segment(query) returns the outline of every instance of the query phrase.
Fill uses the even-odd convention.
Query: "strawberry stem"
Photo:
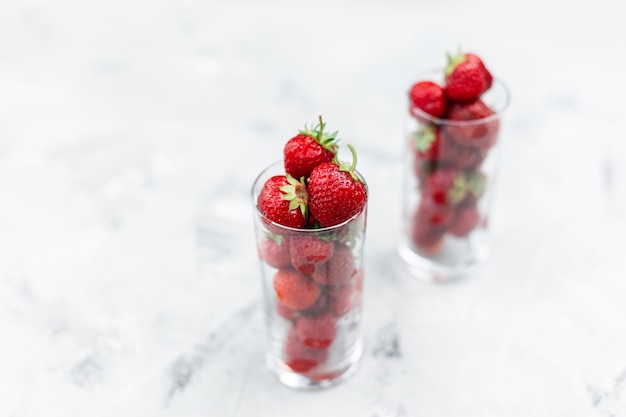
[[[318,141],[321,141],[323,136],[323,132],[325,125],[323,122],[322,117],[321,115],[318,116],[319,124],[319,130],[317,134],[317,137]]]
[[[354,172],[354,171],[356,167],[357,159],[357,155],[354,147],[350,144],[347,145],[352,155],[352,164],[349,169],[350,172]]]
[[[364,183],[361,178],[357,175],[355,171],[357,163],[357,156],[356,152],[354,148],[351,144],[347,144],[348,147],[352,155],[352,164],[346,163],[339,163],[336,154],[333,160],[339,167],[339,170],[342,171],[347,172],[354,180],[359,182]]]
[[[305,128],[298,131],[300,134],[312,137],[315,141],[325,149],[335,155],[337,151],[337,143],[339,139],[337,139],[338,130],[329,134],[324,132],[326,125],[323,121],[322,117],[320,114],[318,117],[319,124],[314,125],[310,128],[305,123]]]

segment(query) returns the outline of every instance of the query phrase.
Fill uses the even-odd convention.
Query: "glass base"
[[[431,283],[441,283],[457,281],[476,274],[478,269],[488,257],[488,250],[486,245],[474,245],[468,250],[466,241],[459,245],[459,242],[451,241],[446,242],[442,251],[435,256],[429,255],[422,255],[417,252],[408,241],[402,241],[398,247],[398,253],[403,270],[413,277],[421,281]]]
[[[266,357],[266,361],[269,368],[277,377],[281,383],[291,388],[302,390],[318,390],[332,387],[349,378],[355,373],[360,363],[364,348],[362,338],[359,338],[355,344],[352,354],[341,363],[331,369],[315,369],[306,373],[297,373],[293,371],[281,361],[269,353]]]

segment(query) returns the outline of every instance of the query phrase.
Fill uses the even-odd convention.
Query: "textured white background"
[[[338,2],[238,1],[152,1],[4,0],[0,2],[0,417],[134,416],[462,416],[626,416],[626,119],[623,41],[626,37],[618,2],[603,0],[591,2],[401,1]],[[264,368],[259,273],[253,240],[249,188],[258,171],[280,157],[283,143],[319,114],[359,151],[359,167],[370,187],[366,272],[364,333],[367,346],[360,372],[346,383],[324,392],[302,393],[280,386]],[[444,64],[444,53],[460,47],[481,54],[496,76],[505,81],[514,97],[504,120],[502,165],[491,223],[492,256],[481,275],[456,285],[426,287],[398,273],[394,253],[398,238],[404,93],[419,71]]]

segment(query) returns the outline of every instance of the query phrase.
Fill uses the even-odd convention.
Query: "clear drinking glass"
[[[401,238],[398,249],[402,264],[411,275],[421,280],[432,282],[452,281],[472,274],[488,256],[487,228],[502,141],[500,134],[502,116],[509,103],[509,92],[499,80],[494,79],[491,88],[480,97],[495,113],[485,118],[464,121],[448,120],[436,118],[412,106],[409,100],[406,118],[403,159],[403,205]],[[417,80],[431,80],[443,85],[443,70],[422,74]],[[425,152],[423,144],[436,142],[436,148],[429,147]],[[449,190],[445,195],[435,190]]]
[[[256,204],[259,193],[267,179],[275,175],[284,175],[284,164],[280,161],[269,166],[256,179],[252,188],[252,199],[256,241],[261,269],[263,302],[267,331],[266,363],[284,385],[300,389],[313,389],[331,386],[351,375],[356,368],[363,351],[363,344],[361,332],[363,273],[363,251],[367,211],[367,206],[357,215],[341,224],[331,227],[315,229],[297,229],[283,226],[267,219],[257,208]],[[289,291],[292,296],[286,297],[284,291]]]

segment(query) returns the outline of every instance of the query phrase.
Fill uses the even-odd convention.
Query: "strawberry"
[[[452,221],[455,213],[454,209],[451,205],[445,204],[438,204],[432,199],[426,195],[421,198],[417,208],[415,216],[419,216],[423,221],[434,226],[444,226]]]
[[[316,167],[311,174],[308,184],[309,200],[309,209],[322,227],[330,227],[345,222],[363,211],[367,201],[367,191],[363,181],[355,171],[357,158],[354,148],[350,145],[348,146],[354,158],[352,164],[340,164],[335,156],[333,162],[324,163]]]
[[[422,126],[412,135],[413,147],[415,150],[417,159],[425,161],[431,161],[439,163],[445,163],[450,161],[457,157],[458,151],[458,147],[445,138],[441,134],[441,128],[436,126]]]
[[[333,256],[334,248],[334,243],[328,240],[324,240],[314,235],[297,235],[291,237],[289,246],[291,265],[304,274],[309,275],[315,271],[316,265],[326,262]]]
[[[326,263],[318,265],[312,275],[313,280],[319,284],[328,285],[344,284],[352,280],[356,272],[356,268],[351,249],[344,244],[336,243],[333,256]]]
[[[485,175],[480,172],[474,171],[466,174],[466,182],[468,191],[465,197],[459,204],[456,209],[455,217],[447,227],[449,232],[453,235],[459,237],[467,236],[479,223],[481,219],[481,215],[477,206],[478,200],[484,192],[487,180]]]
[[[470,189],[470,190],[466,195],[464,199],[460,202],[458,206],[461,207],[465,207],[469,206],[476,207],[478,202],[479,196],[477,195]]]
[[[351,310],[354,303],[355,293],[357,290],[356,278],[349,283],[341,285],[335,285],[328,287],[327,292],[329,301],[328,304],[328,311],[338,318],[343,316]]]
[[[448,161],[450,165],[459,169],[462,170],[475,168],[481,164],[484,159],[486,155],[486,151],[480,149],[468,147],[459,146],[450,144],[455,148],[454,156]],[[451,142],[449,139],[445,139],[446,142]]]
[[[489,70],[485,67],[483,60],[475,54],[471,53],[466,53],[465,56],[467,60],[474,63],[481,68],[487,86],[485,91],[489,89],[492,85],[493,77]]]
[[[491,86],[492,81],[492,77],[480,58],[473,54],[459,54],[455,56],[448,55],[448,62],[445,71],[445,91],[448,98],[454,101],[471,101],[476,99]]]
[[[321,290],[317,285],[306,276],[295,270],[291,269],[280,269],[274,274],[273,285],[278,298],[286,307],[295,310],[304,310],[314,305],[320,296]]]
[[[276,310],[280,316],[290,321],[291,321],[295,320],[301,316],[301,314],[298,310],[294,310],[288,307],[282,302],[278,299],[276,302]]]
[[[430,223],[423,218],[417,210],[414,213],[411,223],[411,229],[410,231],[413,244],[421,251],[427,254],[434,254],[440,250],[443,242],[443,237],[445,230],[444,228]]]
[[[473,168],[479,165],[485,157],[486,151],[476,148],[460,146],[442,134],[442,127],[429,126],[424,128],[420,128],[414,135],[414,145],[416,149],[416,158],[432,161],[437,165],[444,164],[461,169]]]
[[[461,202],[464,198],[467,192],[467,184],[464,176],[462,172],[456,169],[448,167],[443,167],[433,171],[426,179],[423,190],[423,196],[432,199],[436,204],[454,206]]]
[[[446,118],[454,121],[467,122],[469,123],[456,123],[446,124],[443,128],[444,135],[460,146],[476,148],[486,151],[496,143],[499,127],[499,120],[494,116],[495,112],[479,99],[473,101],[462,103],[452,103],[449,107]]]
[[[414,174],[418,178],[420,182],[424,182],[438,167],[439,163],[435,161],[420,160],[415,152],[415,158],[414,156],[413,161]]]
[[[409,95],[411,102],[414,107],[419,109],[423,112],[428,114],[436,118],[442,117],[446,111],[446,96],[443,88],[437,83],[430,81],[421,81],[414,84],[410,90]],[[419,114],[412,111],[413,114],[419,118]],[[422,117],[421,119],[426,119]]]
[[[289,242],[286,236],[268,233],[261,239],[263,239],[259,247],[259,257],[269,265],[275,268],[285,268],[290,266],[291,264],[289,249]]]
[[[330,313],[334,315],[334,317],[339,318],[343,317],[351,311],[354,304],[354,298],[353,294],[349,294],[351,295],[341,298],[330,298],[329,305],[328,309]]]
[[[306,127],[300,133],[286,142],[283,152],[285,172],[296,178],[308,178],[315,167],[320,164],[326,162],[331,162],[337,151],[336,139],[337,131],[330,134],[324,133],[325,124],[319,115],[319,123],[311,130]]]
[[[308,317],[302,317],[298,319],[295,326],[298,337],[304,345],[311,348],[320,349],[327,348],[331,344],[335,337],[336,333],[336,325],[334,316],[328,312],[320,315]]]
[[[264,216],[263,222],[267,223],[274,222],[284,226],[295,228],[301,228],[305,226],[307,221],[307,207],[308,196],[305,184],[296,180],[289,175],[285,176],[278,175],[270,178],[265,182],[257,198],[257,207]]]
[[[475,206],[464,206],[458,208],[454,219],[447,228],[447,231],[453,235],[459,237],[467,236],[478,224],[480,220],[480,214]]]
[[[320,294],[317,300],[314,305],[307,309],[300,312],[305,316],[313,316],[318,315],[328,310],[329,298],[325,288],[323,286],[319,286],[320,288]]]
[[[278,300],[276,302],[276,309],[279,315],[288,320],[293,321],[304,316],[308,316],[317,315],[327,310],[329,305],[329,298],[326,292],[322,288],[317,299],[313,305],[305,309],[299,310],[295,310],[285,305],[282,301]]]
[[[299,337],[296,327],[292,326],[288,333],[285,342],[284,354],[285,356],[285,364],[291,368],[294,372],[301,373],[306,373],[318,365],[324,362],[328,356],[328,349],[316,349],[306,346]]]

